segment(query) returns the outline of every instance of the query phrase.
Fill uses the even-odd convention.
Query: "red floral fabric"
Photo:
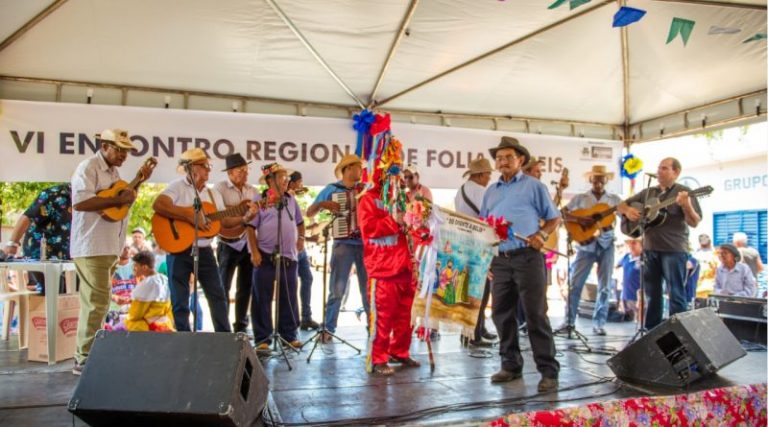
[[[671,396],[657,396],[593,403],[581,406],[548,411],[541,411],[511,414],[483,425],[493,427],[586,426],[597,427],[606,426],[710,426],[714,427],[731,426],[765,426],[767,422],[766,409],[766,383],[714,389],[696,393]]]

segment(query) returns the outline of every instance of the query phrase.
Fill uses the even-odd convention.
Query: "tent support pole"
[[[268,5],[273,9],[289,28],[313,56],[320,64],[342,88],[355,102],[361,109],[365,109],[365,105],[341,79],[320,55],[310,42],[301,32],[292,21],[277,4],[275,0],[265,0]]]
[[[64,4],[68,0],[57,0],[52,3],[42,11],[36,15],[12,34],[0,43],[0,52],[10,45],[25,34],[36,25]]]

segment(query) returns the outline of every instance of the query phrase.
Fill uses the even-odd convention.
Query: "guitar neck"
[[[206,215],[207,218],[211,220],[219,220],[222,218],[243,215],[248,209],[247,205],[239,205],[223,210],[219,211]]]

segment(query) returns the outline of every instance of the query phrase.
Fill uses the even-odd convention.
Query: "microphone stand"
[[[282,274],[282,238],[281,234],[282,228],[282,214],[285,207],[285,195],[281,193],[279,202],[275,207],[277,214],[277,238],[275,250],[273,254],[273,260],[275,271],[274,288],[274,294],[273,331],[271,335],[258,343],[255,344],[256,348],[260,344],[271,340],[273,347],[272,352],[274,356],[282,357],[288,367],[289,371],[293,369],[285,350],[286,347],[299,354],[299,350],[294,348],[286,339],[281,336],[279,332],[280,306],[280,295]],[[286,288],[286,296],[289,292]],[[290,299],[286,298],[289,303]]]
[[[326,344],[323,337],[328,336],[336,339],[355,350],[360,354],[361,350],[350,343],[331,332],[326,327],[326,316],[327,294],[328,276],[327,272],[328,262],[328,246],[329,230],[333,223],[339,218],[339,214],[334,214],[330,222],[322,228],[323,244],[323,294],[322,298],[323,304],[323,316],[321,326],[312,337],[303,344],[305,346],[314,340],[314,344],[307,359],[307,363],[309,363],[315,350],[319,344]]]
[[[638,224],[640,233],[641,243],[643,246],[640,257],[640,291],[638,313],[638,329],[627,345],[631,344],[645,335],[648,331],[645,325],[646,320],[645,287],[645,281],[644,276],[645,266],[647,259],[645,247],[645,235],[647,223],[646,211],[648,207],[647,205],[652,179],[655,177],[647,174],[648,178],[645,188],[645,194],[643,200],[643,205],[640,219]],[[664,296],[662,291],[662,301]]]
[[[192,306],[193,316],[193,321],[192,332],[197,332],[199,299],[198,292],[199,251],[198,239],[199,233],[199,227],[200,215],[202,212],[202,204],[199,192],[191,172],[191,165],[188,161],[184,166],[187,176],[187,178],[192,185],[195,195],[193,203],[194,217],[194,239],[190,251],[193,261],[193,302]]]
[[[575,328],[575,321],[570,321],[572,314],[575,320],[577,313],[572,313],[571,303],[572,297],[572,291],[573,287],[571,270],[570,257],[573,252],[572,241],[570,234],[567,238],[566,258],[567,266],[566,272],[567,276],[567,287],[566,326],[554,332],[553,335],[558,336],[565,335],[565,338],[570,339],[579,339],[586,348],[588,352],[592,352],[591,347],[587,344],[588,339]]]

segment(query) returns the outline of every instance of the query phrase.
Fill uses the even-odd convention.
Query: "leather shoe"
[[[491,383],[498,383],[509,382],[523,377],[521,372],[512,372],[502,369],[495,373],[491,377]]]
[[[310,318],[310,319],[306,320],[302,320],[300,324],[300,329],[304,331],[312,330],[316,330],[320,327],[319,323],[315,321]]]
[[[371,373],[378,376],[390,376],[394,373],[394,369],[384,362],[383,364],[377,364],[373,366],[372,371]]]
[[[484,330],[481,335],[481,337],[487,340],[491,340],[492,341],[497,339],[499,335],[491,333],[486,330]]]
[[[414,359],[410,357],[404,358],[400,358],[392,356],[390,356],[390,362],[397,363],[401,364],[403,367],[408,368],[417,368],[421,366],[421,363]]]
[[[537,388],[538,392],[549,392],[554,391],[558,389],[559,383],[557,378],[542,377],[539,383]]]
[[[478,340],[471,340],[467,343],[471,346],[476,347],[492,347],[494,343],[480,339]]]

